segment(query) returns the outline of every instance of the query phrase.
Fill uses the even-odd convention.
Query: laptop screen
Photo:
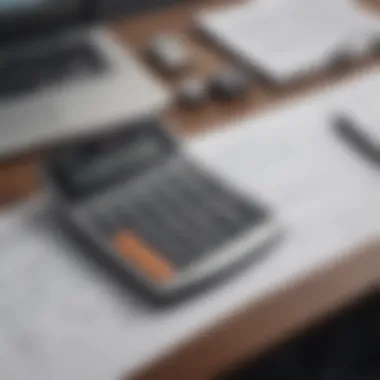
[[[53,29],[83,20],[85,17],[85,12],[86,0],[0,0],[0,38],[3,39],[10,36],[27,37],[34,32],[43,32],[49,29]]]
[[[16,14],[20,12],[27,12],[31,10],[35,10],[39,8],[44,6],[46,2],[46,0],[0,0],[0,13],[4,15],[4,14],[8,13],[9,14]]]
[[[0,0],[0,13],[2,17],[12,17],[25,16],[29,13],[30,14],[42,13],[46,12],[53,13],[51,12],[58,13],[66,12],[78,7],[81,2],[77,0]]]

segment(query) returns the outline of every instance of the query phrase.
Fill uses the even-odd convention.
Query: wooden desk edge
[[[261,354],[275,345],[300,332],[315,322],[337,311],[342,307],[374,289],[379,285],[380,275],[380,242],[370,244],[363,250],[357,250],[347,259],[334,265],[328,269],[322,268],[319,272],[284,289],[263,300],[252,303],[242,310],[222,321],[217,325],[194,338],[133,377],[134,380],[207,380],[214,379],[216,375],[232,369],[255,355]]]

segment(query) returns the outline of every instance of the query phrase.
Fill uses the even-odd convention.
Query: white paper
[[[213,11],[204,13],[199,16],[199,24],[201,28],[238,57],[249,64],[257,67],[276,81],[285,82],[293,78],[311,71],[324,69],[339,53],[347,53],[357,57],[368,53],[374,43],[379,39],[380,33],[379,20],[360,7],[352,0],[285,0],[279,1],[271,0],[267,1],[263,0],[256,5],[253,3],[238,5],[231,9]]]
[[[116,379],[137,369],[239,309],[310,275],[326,266],[331,266],[353,253],[352,249],[380,236],[380,173],[356,156],[331,133],[329,118],[331,111],[339,107],[355,108],[358,114],[368,99],[380,99],[380,72],[375,72],[296,105],[287,105],[273,113],[267,113],[257,119],[238,121],[223,133],[218,133],[190,141],[186,145],[187,151],[248,194],[261,197],[271,206],[287,232],[285,241],[261,262],[248,268],[216,288],[174,308],[160,311],[149,310],[135,297],[110,277],[105,276],[80,255],[81,249],[70,241],[69,236],[58,227],[49,213],[49,206],[43,199],[30,202],[11,213],[0,215],[0,378],[16,380],[105,380]],[[1,236],[1,230],[9,232]]]

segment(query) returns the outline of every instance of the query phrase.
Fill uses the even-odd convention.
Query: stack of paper
[[[367,54],[380,40],[380,20],[366,11],[353,0],[262,0],[215,11],[203,13],[199,17],[199,25],[201,29],[222,46],[247,64],[257,69],[276,82],[287,82],[310,72],[326,68],[343,55],[355,57]]]

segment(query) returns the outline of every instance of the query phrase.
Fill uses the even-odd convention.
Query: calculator
[[[170,301],[197,289],[201,289],[222,275],[269,250],[269,246],[279,239],[280,230],[269,209],[259,201],[242,195],[225,181],[214,174],[194,158],[187,155],[181,145],[159,121],[149,120],[103,135],[84,140],[51,152],[42,164],[45,182],[57,200],[60,212],[64,213],[71,226],[85,238],[97,252],[117,266],[124,276],[131,279],[153,299],[161,301]]]

